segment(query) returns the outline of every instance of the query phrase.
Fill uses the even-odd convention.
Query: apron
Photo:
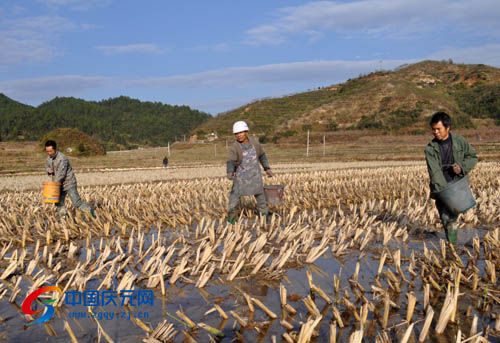
[[[235,184],[237,188],[239,196],[254,195],[263,193],[263,184],[261,170],[259,165],[256,151],[254,147],[249,144],[245,145],[241,144],[242,152],[242,161],[236,170],[236,177]]]

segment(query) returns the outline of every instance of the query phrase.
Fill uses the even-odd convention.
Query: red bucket
[[[282,203],[283,201],[284,185],[265,185],[264,187],[264,191],[268,206],[269,205],[278,205]]]

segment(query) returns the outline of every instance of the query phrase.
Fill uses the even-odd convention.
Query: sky
[[[123,95],[143,101],[152,101],[175,105],[184,105],[215,115],[238,107],[261,98],[278,97],[343,82],[350,78],[378,70],[391,70],[403,64],[429,59],[438,60],[451,59],[456,63],[481,63],[500,67],[500,0],[396,0],[313,1],[255,0],[250,1],[218,0],[214,1],[132,0],[0,0],[0,92],[17,101],[35,106],[57,97],[73,97],[97,101]]]

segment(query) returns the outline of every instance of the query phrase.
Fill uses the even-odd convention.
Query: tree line
[[[196,127],[211,117],[209,114],[183,106],[169,105],[156,102],[144,102],[124,96],[95,102],[69,97],[57,97],[36,107],[21,104],[0,93],[0,141],[15,140],[38,140],[46,133],[56,128],[68,127],[77,129],[103,142],[109,150],[132,147],[136,145],[144,145],[155,146],[164,145],[174,140],[176,136],[187,135]]]
[[[459,89],[456,95],[456,99],[460,109],[464,112],[476,118],[483,118],[488,117],[495,120],[496,125],[500,125],[500,84],[480,84],[474,87]]]

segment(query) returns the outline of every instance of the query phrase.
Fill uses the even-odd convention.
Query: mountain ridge
[[[340,129],[367,129],[388,132],[422,133],[427,127],[427,118],[438,110],[447,111],[453,116],[455,127],[472,128],[479,124],[489,125],[492,121],[500,125],[500,102],[494,98],[500,98],[500,69],[482,64],[456,64],[450,61],[424,61],[409,65],[403,65],[392,71],[377,71],[348,80],[343,83],[330,85],[313,90],[284,97],[258,100],[212,118],[201,124],[195,131],[200,135],[216,131],[220,135],[231,135],[232,123],[238,120],[246,120],[254,134],[258,135],[286,137],[310,130],[317,131],[332,131]]]
[[[36,107],[22,104],[0,93],[0,141],[19,140],[38,140],[46,133],[57,128],[75,128],[88,135],[103,142],[108,150],[129,149],[139,145],[152,146],[165,145],[175,140],[176,136],[188,135],[191,130],[209,118],[209,114],[183,106],[163,104],[159,102],[144,102],[124,96],[98,101],[88,101],[71,97],[57,97]]]

